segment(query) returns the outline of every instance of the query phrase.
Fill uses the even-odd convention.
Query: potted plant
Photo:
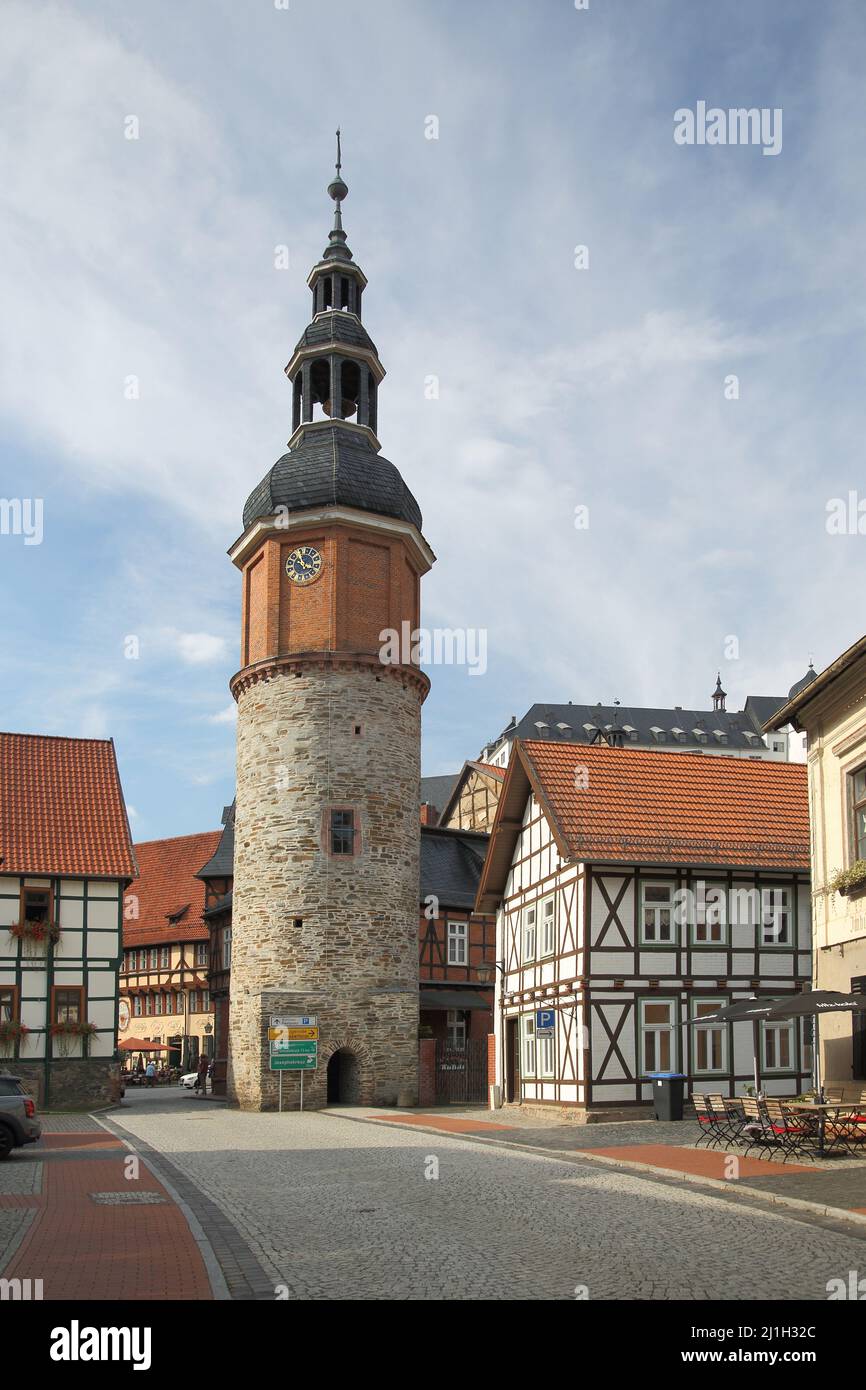
[[[853,862],[847,870],[837,870],[829,884],[830,890],[838,893],[842,896],[854,896],[866,890],[866,860],[858,859]]]
[[[89,1041],[97,1032],[96,1024],[86,1021],[82,1022],[69,1020],[53,1023],[50,1028],[50,1033],[56,1044],[60,1056],[68,1056],[73,1042],[77,1039],[82,1039],[82,1055],[87,1056],[87,1045]]]
[[[9,1057],[13,1056],[16,1046],[24,1042],[30,1031],[26,1025],[14,1020],[0,1021],[0,1056]]]
[[[61,928],[59,923],[43,920],[26,920],[11,924],[8,928],[10,935],[15,939],[21,942],[22,949],[30,954],[34,954],[49,944],[55,945],[61,937]]]

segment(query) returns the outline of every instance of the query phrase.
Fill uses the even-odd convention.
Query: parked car
[[[14,1148],[35,1142],[41,1137],[41,1125],[37,1118],[35,1101],[26,1091],[21,1079],[10,1074],[0,1073],[0,1160],[7,1159]]]
[[[193,1089],[198,1081],[198,1071],[194,1071],[189,1073],[183,1074],[180,1078],[180,1084],[187,1089]]]

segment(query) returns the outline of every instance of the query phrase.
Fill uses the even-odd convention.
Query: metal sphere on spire
[[[339,127],[336,132],[337,144],[337,156],[335,177],[330,183],[327,190],[330,197],[339,204],[348,194],[348,188],[341,176],[341,133]]]

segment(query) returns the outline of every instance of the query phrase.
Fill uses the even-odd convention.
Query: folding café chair
[[[739,1128],[736,1142],[747,1147],[765,1148],[766,1140],[766,1122],[757,1098],[747,1096],[742,1099],[742,1105]]]
[[[817,1120],[818,1116],[810,1117],[804,1112],[791,1110],[778,1100],[768,1098],[762,1103],[772,1136],[772,1142],[768,1134],[768,1147],[776,1146],[785,1163],[790,1156],[814,1151],[815,1128],[812,1119]]]
[[[739,1130],[741,1126],[741,1112],[738,1106],[733,1105],[729,1098],[725,1098],[720,1094],[711,1093],[706,1097],[719,1122],[719,1143],[726,1143],[737,1142],[739,1138]]]
[[[825,1151],[841,1150],[852,1157],[863,1157],[866,1143],[866,1107],[853,1103],[827,1117],[825,1128]]]
[[[719,1132],[720,1120],[706,1096],[696,1093],[692,1093],[692,1100],[700,1129],[700,1134],[694,1145],[698,1147],[705,1142],[708,1147],[715,1147],[720,1141]]]

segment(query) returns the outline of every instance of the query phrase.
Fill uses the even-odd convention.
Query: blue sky
[[[706,705],[719,667],[734,708],[750,693],[783,694],[813,654],[819,669],[864,631],[863,537],[827,534],[827,501],[866,489],[863,462],[864,179],[866,8],[852,0],[721,0],[703,5],[627,0],[482,0],[431,5],[410,0],[313,0],[131,4],[5,1],[1,42],[0,237],[2,496],[44,498],[43,544],[3,534],[3,728],[115,738],[136,839],[214,828],[233,790],[234,728],[227,681],[238,665],[239,579],[225,552],[240,531],[243,500],[286,446],[292,407],[282,370],[311,312],[305,278],[328,237],[334,127],[343,125],[348,243],[370,280],[364,318],[388,372],[380,397],[379,437],[423,507],[425,535],[439,559],[424,585],[424,624],[488,630],[488,673],[434,667],[424,722],[424,772],[450,772],[534,700]],[[783,150],[676,145],[673,112],[697,104],[783,108]],[[574,246],[589,246],[589,269],[574,268]],[[276,245],[289,246],[289,270],[274,269]],[[739,400],[725,399],[725,376],[739,376]],[[424,398],[428,375],[440,377],[439,400]],[[573,526],[578,505],[589,507],[589,529]],[[428,116],[438,117],[439,139],[424,138]],[[127,117],[138,118],[139,139],[124,138]],[[138,638],[138,660],[124,657],[127,637]]]

